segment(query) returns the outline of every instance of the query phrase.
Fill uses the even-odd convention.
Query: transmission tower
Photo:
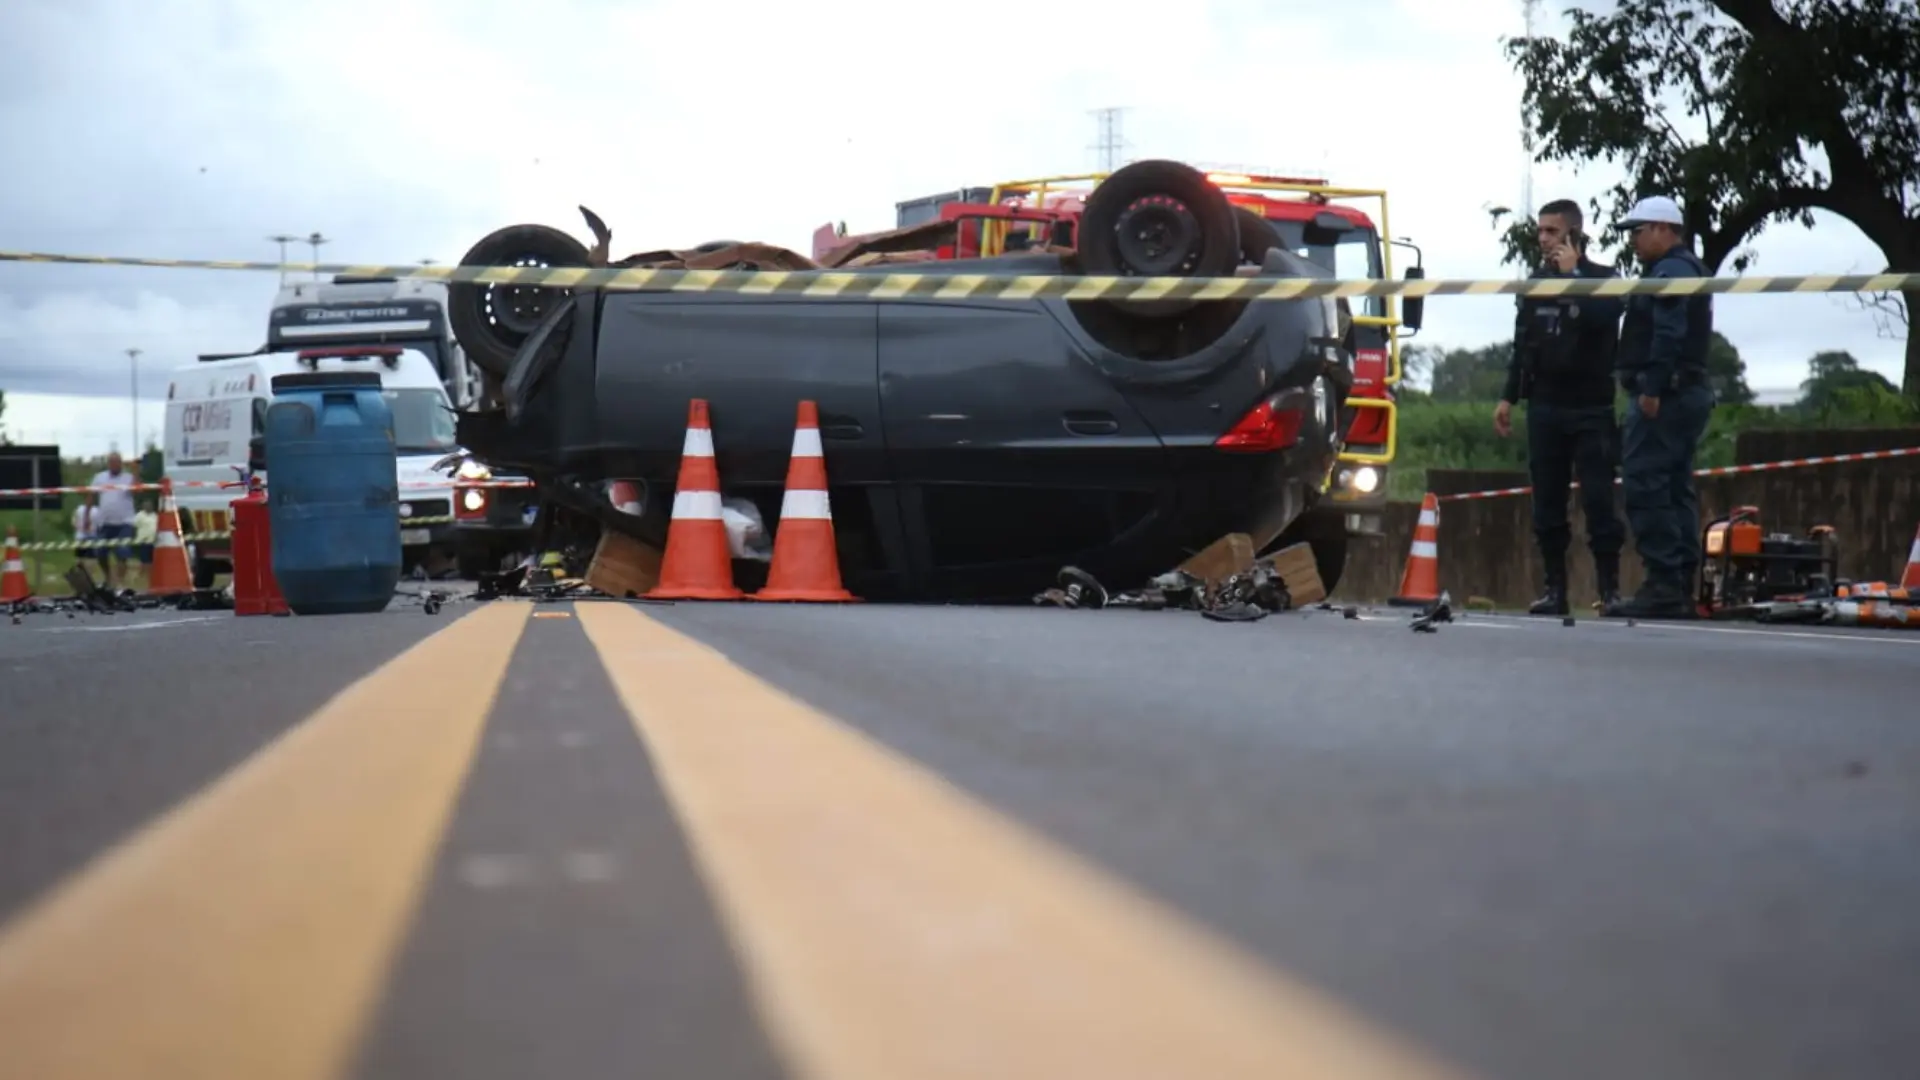
[[[1128,110],[1124,107],[1108,107],[1092,111],[1098,123],[1098,141],[1091,147],[1099,156],[1099,169],[1104,172],[1112,172],[1119,167],[1121,154],[1126,145],[1121,126],[1122,114]]]

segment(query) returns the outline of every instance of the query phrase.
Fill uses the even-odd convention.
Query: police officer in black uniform
[[[1518,304],[1512,362],[1494,419],[1496,431],[1504,437],[1510,433],[1512,405],[1526,399],[1527,451],[1533,489],[1533,526],[1545,569],[1545,592],[1529,609],[1532,614],[1569,614],[1567,555],[1571,540],[1568,506],[1570,486],[1577,476],[1602,604],[1618,600],[1620,557],[1627,533],[1616,509],[1614,491],[1618,431],[1615,412],[1614,366],[1622,304],[1618,298],[1562,298],[1522,297]],[[1533,278],[1610,278],[1614,269],[1586,257],[1580,205],[1570,200],[1554,200],[1539,210],[1537,231],[1543,259]]]
[[[1622,433],[1622,482],[1626,511],[1646,573],[1645,583],[1632,599],[1609,605],[1608,615],[1644,618],[1690,618],[1694,612],[1693,587],[1701,560],[1698,498],[1693,479],[1697,448],[1710,420],[1716,397],[1708,379],[1707,358],[1712,330],[1712,296],[1702,293],[1689,296],[1658,297],[1639,294],[1628,298],[1618,357],[1619,381],[1631,397]],[[1709,270],[1683,240],[1684,220],[1677,202],[1661,195],[1641,199],[1622,223],[1649,279],[1712,276]]]

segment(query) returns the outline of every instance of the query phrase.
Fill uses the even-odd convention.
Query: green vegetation
[[[1543,160],[1583,167],[1603,162],[1619,166],[1623,178],[1594,209],[1595,225],[1618,221],[1641,194],[1669,193],[1681,204],[1704,261],[1717,273],[1725,262],[1739,273],[1754,263],[1747,243],[1771,222],[1813,224],[1812,209],[1846,218],[1882,251],[1888,270],[1920,273],[1920,78],[1920,6],[1906,0],[1619,0],[1606,14],[1571,9],[1567,39],[1523,38],[1507,42],[1507,54],[1525,81],[1524,108]],[[1920,395],[1920,340],[1910,335],[1910,316],[1920,290],[1858,299],[1887,337],[1906,339],[1903,387]],[[1496,228],[1504,222],[1509,262],[1536,264],[1530,208],[1494,211]],[[1598,239],[1613,248],[1618,231],[1608,225]]]
[[[1427,376],[1429,391],[1402,387],[1398,457],[1390,477],[1390,492],[1395,499],[1417,500],[1425,490],[1427,469],[1526,470],[1526,444],[1517,418],[1514,436],[1502,440],[1493,430],[1492,415],[1504,384],[1510,342],[1471,349],[1409,348],[1404,356],[1409,377]],[[1920,424],[1920,399],[1902,395],[1883,375],[1861,367],[1846,352],[1826,351],[1811,358],[1798,402],[1779,408],[1757,406],[1745,380],[1745,365],[1732,343],[1716,333],[1710,360],[1712,379],[1721,398],[1700,451],[1701,467],[1733,465],[1735,439],[1740,431],[1757,429],[1894,427]],[[1624,393],[1616,405],[1624,413]]]

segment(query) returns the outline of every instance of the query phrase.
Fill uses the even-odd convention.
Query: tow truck
[[[1411,249],[1415,263],[1405,271],[1408,281],[1425,277],[1420,247],[1405,239],[1381,240],[1391,232],[1387,193],[1383,189],[1336,187],[1327,179],[1214,168],[1205,174],[1236,209],[1246,261],[1257,265],[1266,248],[1280,245],[1343,280],[1386,280],[1394,277],[1393,247]],[[1424,298],[1366,297],[1358,300],[1358,315],[1344,298],[1342,312],[1350,323],[1354,379],[1345,404],[1346,440],[1326,494],[1342,510],[1349,535],[1379,536],[1388,493],[1388,473],[1397,451],[1398,417],[1393,389],[1402,379],[1401,341],[1417,332],[1423,320]],[[943,260],[989,257],[1035,248],[1076,246],[1079,215],[1092,188],[1112,174],[1090,173],[1003,182],[990,187],[966,188],[896,203],[896,231],[937,222],[955,222],[952,241],[917,255]],[[844,222],[820,226],[813,235],[813,259],[826,262],[831,253],[886,233],[848,234]],[[1376,209],[1377,219],[1360,206]]]

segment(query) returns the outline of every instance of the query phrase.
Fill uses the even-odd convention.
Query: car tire
[[[568,298],[569,290],[559,288],[458,282],[449,285],[449,319],[453,333],[470,361],[494,378],[506,379],[519,348],[549,312]],[[461,259],[462,266],[584,267],[590,263],[588,249],[575,237],[551,226],[524,224],[499,229],[478,241]]]
[[[1147,160],[1126,165],[1097,184],[1087,198],[1078,224],[1077,259],[1083,272],[1095,276],[1231,277],[1241,258],[1241,240],[1235,208],[1205,174],[1184,163],[1167,160]],[[1188,311],[1199,301],[1189,300],[1117,301],[1114,306],[1140,316],[1165,317]],[[1141,238],[1142,231],[1156,232],[1161,243],[1157,248]]]
[[[1322,584],[1328,594],[1332,595],[1343,577],[1348,557],[1349,539],[1343,510],[1338,506],[1322,503],[1309,508],[1293,521],[1274,543],[1271,549],[1278,550],[1303,542],[1310,546]]]

